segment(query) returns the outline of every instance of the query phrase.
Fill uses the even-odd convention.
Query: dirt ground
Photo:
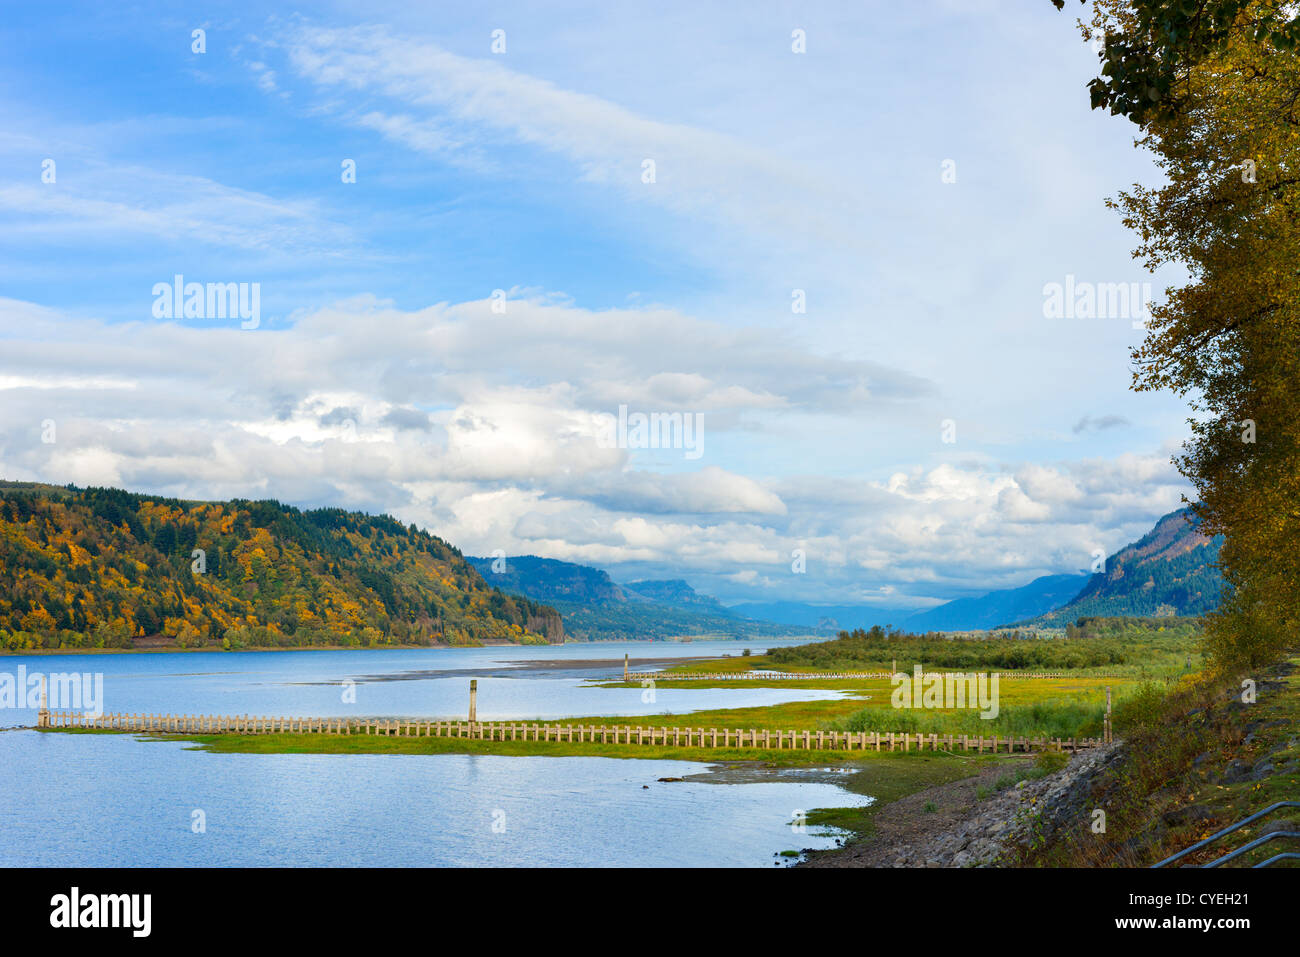
[[[976,795],[981,785],[991,791],[995,781],[1014,766],[1010,760],[987,767],[977,775],[927,789],[884,805],[873,816],[874,832],[866,840],[841,848],[812,852],[797,866],[808,867],[880,867],[892,865],[898,856],[894,848],[904,845],[916,846],[974,816],[980,810]],[[924,810],[931,803],[936,807],[932,813]]]

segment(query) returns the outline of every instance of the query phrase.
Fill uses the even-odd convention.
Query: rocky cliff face
[[[533,615],[528,618],[525,626],[528,631],[542,635],[550,644],[563,644],[566,637],[560,613],[549,607],[544,607],[539,614]]]

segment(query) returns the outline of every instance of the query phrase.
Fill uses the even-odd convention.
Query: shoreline
[[[892,800],[879,802],[857,827],[850,809],[819,809],[809,813],[810,823],[822,823],[850,831],[851,836],[838,847],[823,849],[804,849],[802,858],[794,866],[806,868],[869,868],[903,866],[919,844],[923,848],[934,844],[975,815],[981,802],[981,793],[993,790],[997,781],[1011,770],[1028,765],[1031,760],[1005,758],[997,763],[987,763],[975,769],[973,774],[897,795]],[[914,866],[930,866],[928,861]]]
[[[405,644],[370,647],[339,645],[310,645],[286,647],[278,646],[249,646],[236,649],[224,649],[219,646],[185,647],[167,645],[152,647],[130,648],[66,648],[31,650],[0,649],[0,657],[31,657],[51,655],[192,653],[203,652],[230,654],[282,651],[286,652],[307,651],[364,651],[429,650],[463,648],[510,647],[543,647],[542,645],[497,641],[470,645],[434,644],[426,645]]]
[[[884,807],[878,816],[879,833],[834,849],[810,850],[798,866],[821,868],[946,868],[1023,866],[1017,852],[1031,842],[1052,839],[1054,829],[1064,817],[1075,822],[1091,803],[1087,799],[1092,780],[1121,757],[1122,741],[1071,756],[1064,764],[1033,759],[1009,760],[983,768],[978,775],[906,795]]]
[[[407,650],[430,650],[504,648],[528,648],[655,643],[668,645],[689,644],[695,641],[734,641],[739,645],[745,639],[713,638],[673,638],[669,639],[606,639],[595,641],[568,641],[557,643],[532,643],[491,640],[474,644],[390,644],[376,647],[339,645],[267,646],[248,646],[237,649],[224,649],[219,646],[185,647],[167,645],[163,646],[132,648],[104,648],[0,649],[0,657],[31,657],[65,655],[186,653],[205,652],[228,654],[251,652],[343,651],[376,652]],[[693,662],[710,660],[708,656],[680,658],[680,662]],[[660,659],[644,659],[656,662]]]

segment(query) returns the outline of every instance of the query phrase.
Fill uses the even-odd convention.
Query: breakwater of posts
[[[803,673],[752,671],[738,672],[702,673],[625,672],[623,680],[636,682],[648,680],[659,682],[705,680],[828,680],[865,679],[893,679],[899,672],[823,672]],[[1021,672],[1004,671],[995,673],[1002,679],[1117,678],[1125,676],[1115,673]],[[902,672],[902,676],[910,680],[912,676],[910,672]],[[937,672],[931,674],[947,674]]]
[[[322,717],[269,717],[241,715],[111,714],[95,716],[79,712],[40,712],[37,728],[198,735],[221,734],[248,735],[281,734],[349,735],[470,739],[482,741],[509,741],[701,748],[777,750],[893,751],[937,751],[991,753],[1023,753],[1048,750],[1069,752],[1101,745],[1102,738],[1058,738],[905,732],[796,730],[534,723],[520,722]]]

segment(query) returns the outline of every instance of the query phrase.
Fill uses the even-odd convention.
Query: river
[[[586,757],[511,757],[484,755],[241,755],[200,752],[183,743],[123,735],[42,734],[19,727],[35,723],[34,710],[0,709],[0,786],[0,866],[772,866],[781,850],[829,846],[833,839],[799,827],[799,812],[812,807],[858,805],[870,800],[835,786],[836,770],[755,771],[739,783],[696,762]],[[214,652],[27,656],[0,658],[0,675],[72,673],[102,677],[103,711],[321,716],[367,715],[464,716],[470,676],[479,680],[478,715],[483,720],[673,713],[834,697],[839,692],[782,688],[692,689],[594,688],[590,679],[620,676],[624,652],[636,659],[697,657],[739,653],[740,643],[703,641],[441,649]]]

